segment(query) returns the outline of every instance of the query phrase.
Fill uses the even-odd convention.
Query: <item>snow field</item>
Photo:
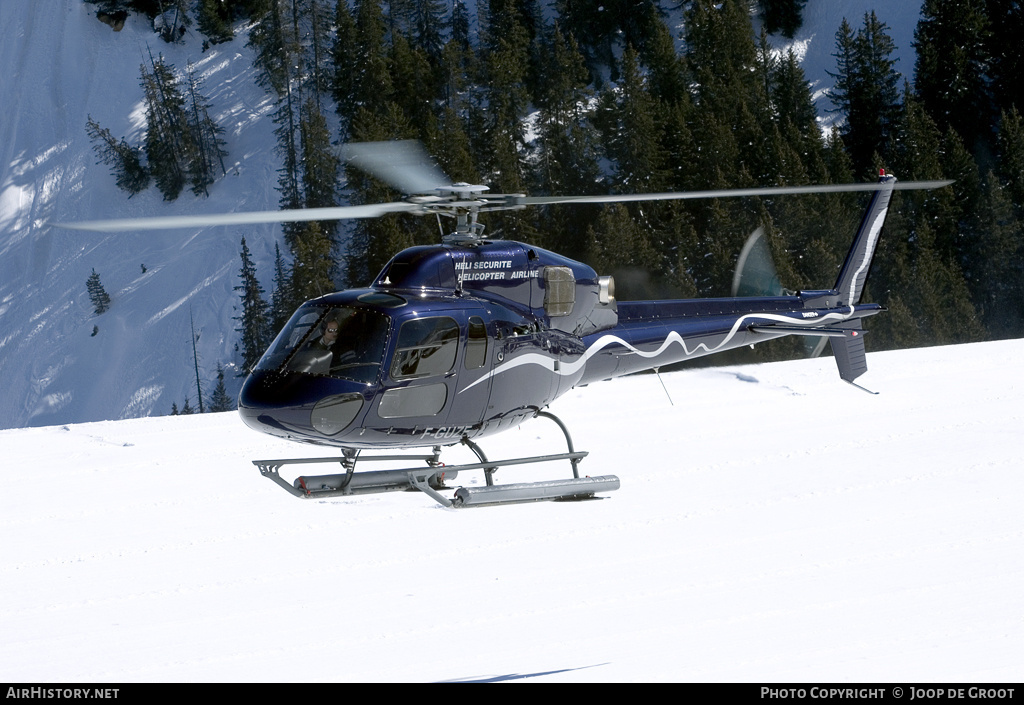
[[[0,585],[0,676],[12,681],[420,681],[521,678],[556,681],[1018,681],[1024,644],[1024,529],[1020,524],[1021,391],[1015,375],[1024,352],[1021,341],[871,354],[865,385],[881,393],[875,397],[841,383],[830,358],[763,365],[692,370],[661,375],[675,406],[652,374],[577,389],[551,407],[569,425],[577,448],[590,451],[580,472],[619,475],[623,487],[598,501],[449,510],[416,492],[302,501],[259,476],[252,458],[319,456],[318,450],[255,434],[232,413],[0,431],[0,448],[9,468],[0,481]],[[482,443],[491,459],[560,451],[562,442],[556,426],[540,418]],[[499,470],[499,483],[568,475],[567,466]],[[469,460],[469,450],[455,446],[442,457],[450,463]],[[478,474],[463,473],[452,485],[483,482]]]

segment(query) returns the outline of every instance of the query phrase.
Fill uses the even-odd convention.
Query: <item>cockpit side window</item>
[[[488,341],[486,327],[483,319],[477,316],[470,316],[468,324],[468,335],[464,367],[468,370],[481,368],[486,364]]]
[[[391,377],[395,380],[420,378],[447,373],[453,368],[458,348],[459,329],[454,319],[447,317],[433,317],[409,320],[403,323],[399,332],[395,355],[391,367]]]
[[[274,341],[255,366],[258,370],[276,370],[281,367],[290,356],[313,330],[319,320],[324,316],[325,310],[320,308],[302,308],[297,311],[278,335]]]

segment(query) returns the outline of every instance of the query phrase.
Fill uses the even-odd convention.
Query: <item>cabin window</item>
[[[557,317],[571,314],[575,301],[575,280],[571,269],[567,267],[546,266],[544,270],[545,293],[544,302],[545,312],[550,316]]]
[[[434,416],[441,412],[447,400],[448,389],[444,383],[438,383],[419,386],[411,386],[388,390],[383,394],[378,407],[378,415],[382,418],[404,418],[424,416]]]
[[[482,367],[486,364],[488,341],[486,327],[482,318],[473,315],[469,320],[465,364],[465,369],[477,369]]]
[[[391,377],[397,380],[427,377],[446,373],[453,369],[458,346],[459,333],[457,323],[451,317],[434,317],[409,320],[402,324],[391,369]]]

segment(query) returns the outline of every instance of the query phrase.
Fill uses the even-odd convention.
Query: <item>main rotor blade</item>
[[[60,223],[54,224],[60,228],[105,232],[118,232],[138,230],[147,230],[270,223],[372,218],[390,213],[418,211],[421,207],[416,204],[404,202],[289,210],[246,212],[219,214],[134,218]]]
[[[754,188],[672,192],[645,194],[633,194],[581,196],[522,197],[514,200],[516,205],[540,205],[566,203],[600,203],[631,202],[661,200],[682,200],[733,197],[766,196],[873,191],[888,187],[888,185],[876,183],[856,183],[852,184],[831,184],[810,186],[758,187]],[[933,181],[897,182],[894,188],[898,190],[913,190],[938,188],[952,184],[952,180]]]
[[[424,194],[433,192],[436,188],[451,185],[451,180],[435,164],[419,142],[414,140],[394,141],[348,143],[341,148],[341,156],[343,160],[392,185],[405,194]]]

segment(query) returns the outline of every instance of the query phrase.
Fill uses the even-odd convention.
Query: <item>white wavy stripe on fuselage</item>
[[[745,315],[738,318],[726,336],[712,349],[704,343],[699,343],[691,350],[681,335],[671,330],[658,349],[652,352],[644,352],[616,335],[609,334],[601,336],[587,349],[580,359],[573,362],[562,362],[556,370],[555,359],[538,353],[528,353],[501,365],[460,391],[465,391],[497,375],[524,365],[538,365],[553,373],[563,376],[571,376],[584,367],[589,359],[610,345],[621,345],[633,353],[649,359],[659,357],[672,343],[678,343],[683,349],[685,357],[690,357],[702,349],[707,353],[712,353],[727,345],[735,336],[746,320],[754,318],[804,326],[810,329],[820,327],[829,322],[848,320],[855,310],[851,305],[848,313],[830,313],[812,320],[808,320],[766,313]]]

